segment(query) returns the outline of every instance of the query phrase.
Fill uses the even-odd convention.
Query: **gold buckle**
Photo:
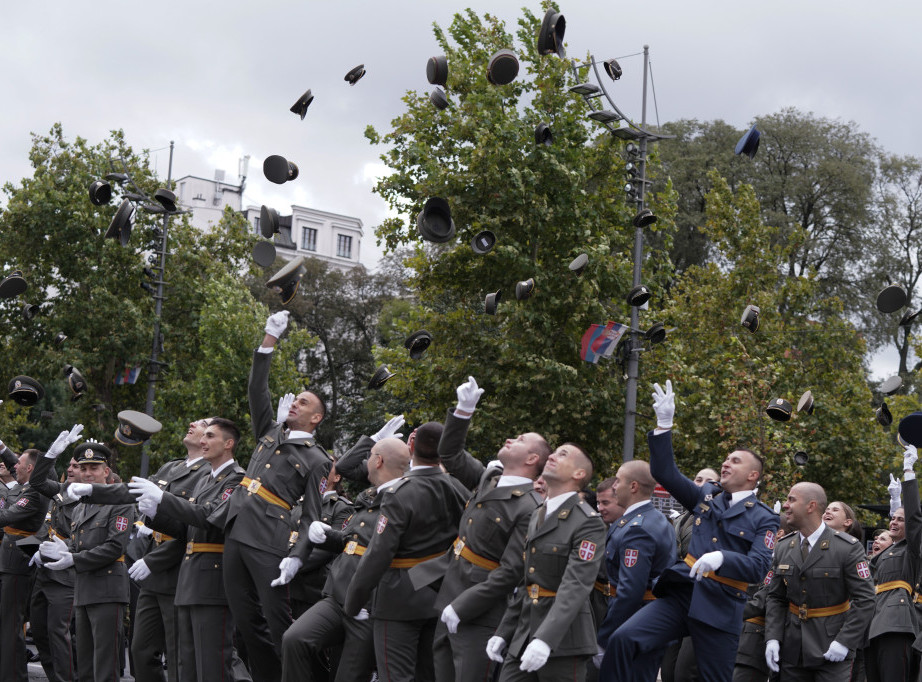
[[[357,541],[353,540],[347,543],[345,548],[344,553],[348,555],[354,555],[356,550],[357,545]]]
[[[465,545],[465,542],[459,538],[455,541],[454,546],[454,552],[455,556],[459,556],[463,550]]]
[[[153,534],[153,538],[155,542],[159,544],[163,542],[162,532],[155,531]]]
[[[188,541],[186,547],[186,554],[189,555],[193,554],[193,550],[194,542],[192,541]]]
[[[799,606],[799,617],[802,622],[808,620],[808,609],[804,603]]]
[[[261,482],[258,480],[251,480],[247,487],[248,492],[252,493],[256,493],[261,487]]]
[[[528,591],[529,597],[536,600],[539,596],[539,587],[537,584],[533,584],[528,587]]]

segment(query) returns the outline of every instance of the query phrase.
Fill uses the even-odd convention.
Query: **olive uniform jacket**
[[[272,353],[262,353],[255,351],[249,381],[249,402],[253,429],[258,445],[250,460],[245,477],[230,499],[227,514],[227,538],[279,557],[297,556],[304,550],[300,545],[308,542],[307,528],[311,522],[320,518],[321,498],[326,488],[332,458],[316,443],[313,436],[289,440],[284,433],[284,425],[275,422],[268,385],[268,376]],[[290,546],[291,533],[296,530],[291,520],[291,510],[302,496],[302,514],[298,539],[294,546]]]
[[[6,498],[6,505],[0,512],[0,525],[4,530],[0,547],[0,572],[12,574],[27,575],[32,572],[29,562],[30,558],[15,543],[24,537],[34,534],[40,530],[44,523],[49,504],[49,500],[43,496],[36,487],[28,483],[14,491],[11,490]]]
[[[42,540],[48,540],[56,536],[65,541],[69,541],[73,514],[78,501],[65,500],[59,492],[52,498],[44,526],[35,536]],[[52,570],[39,566],[38,571],[44,580],[49,580],[73,589],[75,582],[75,572],[73,567],[62,570]]]
[[[751,584],[749,591],[750,597],[745,606],[743,612],[744,621],[735,662],[736,665],[744,665],[761,671],[767,680],[770,672],[765,661],[765,604],[768,590],[773,574],[769,571],[762,584]]]
[[[328,566],[336,557],[337,553],[309,543],[301,543],[303,564],[301,569],[289,584],[289,594],[291,598],[314,604],[321,599],[322,591],[327,578]],[[342,530],[346,520],[352,513],[352,506],[347,499],[334,492],[324,494],[322,502],[320,521],[337,530]],[[293,511],[293,518],[297,524],[300,520],[301,506],[297,505]]]
[[[847,647],[849,660],[854,657],[854,651],[863,644],[865,632],[874,611],[874,587],[863,547],[853,536],[833,530],[827,526],[805,559],[801,555],[801,535],[797,533],[781,540],[776,549],[766,603],[766,623],[765,640],[779,640],[781,659],[791,664],[809,668],[825,665],[824,654],[834,640]]]
[[[551,657],[596,655],[597,651],[596,636],[589,598],[598,574],[604,551],[606,528],[597,511],[574,494],[541,523],[546,508],[543,503],[532,515],[524,548],[524,586],[520,582],[514,601],[508,608],[496,634],[509,643],[509,653],[518,658],[532,639],[540,639],[551,648]]]
[[[497,487],[497,483],[503,472],[498,468],[488,469],[463,449],[470,420],[458,418],[449,410],[439,445],[439,454],[447,471],[473,492],[464,509],[455,543],[447,556],[447,566],[435,605],[438,612],[450,604],[464,624],[497,626],[505,613],[508,597],[521,579],[524,564],[523,553],[525,537],[532,514],[543,501],[530,483]]]

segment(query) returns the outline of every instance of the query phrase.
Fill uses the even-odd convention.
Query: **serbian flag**
[[[134,366],[126,365],[123,371],[115,377],[115,385],[131,384],[135,384],[139,375],[141,370],[141,366]]]
[[[606,325],[591,324],[582,337],[581,352],[581,357],[584,361],[596,364],[601,357],[607,358],[611,356],[618,342],[626,329],[626,326],[609,320]]]

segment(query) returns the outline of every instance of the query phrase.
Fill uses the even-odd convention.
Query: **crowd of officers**
[[[130,617],[132,673],[139,682],[232,680],[441,681],[522,680],[682,681],[857,680],[892,682],[919,678],[922,512],[914,470],[916,448],[906,447],[902,485],[891,477],[891,526],[867,557],[858,523],[847,504],[827,501],[819,484],[794,484],[780,509],[767,508],[756,495],[763,462],[745,448],[729,453],[718,471],[703,469],[693,481],[677,471],[671,441],[675,403],[671,382],[653,387],[657,427],[649,433],[650,461],[627,461],[586,500],[594,466],[579,445],[567,442],[553,450],[538,432],[509,437],[488,466],[465,451],[465,439],[482,390],[472,376],[457,388],[458,402],[441,423],[429,421],[401,441],[397,416],[334,463],[312,435],[326,411],[321,398],[309,391],[282,396],[274,413],[267,384],[273,351],[289,320],[284,311],[270,316],[250,374],[249,398],[256,448],[245,471],[233,458],[241,432],[233,422],[216,416],[192,421],[183,440],[186,457],[169,462],[150,478],[112,483],[109,448],[90,439],[75,446],[62,483],[54,475],[56,459],[81,439],[82,425],[61,433],[46,452],[30,449],[17,456],[0,443],[0,528],[0,680],[27,681],[26,619],[48,680],[118,680],[131,583],[139,589]],[[687,510],[670,520],[650,502],[657,481]],[[338,491],[341,477],[364,488],[352,502]]]

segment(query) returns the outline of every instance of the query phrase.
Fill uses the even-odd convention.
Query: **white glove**
[[[159,505],[162,500],[164,491],[158,486],[150,480],[133,476],[128,484],[129,491],[138,497],[139,502],[145,498]]]
[[[773,508],[774,513],[780,515],[780,514],[782,510],[782,503],[779,501],[775,501]]]
[[[36,551],[31,558],[28,564],[30,566],[44,566],[40,555],[40,551]]]
[[[290,408],[294,401],[295,397],[293,393],[287,393],[279,399],[277,411],[277,417],[276,421],[281,424],[283,424],[287,421]]]
[[[93,492],[92,484],[82,483],[72,483],[66,487],[63,495],[64,499],[70,501],[79,501],[81,497],[89,495]]]
[[[503,472],[505,466],[498,460],[491,460],[486,466],[487,471],[494,469],[498,469]]]
[[[302,564],[301,558],[293,557],[284,557],[279,564],[280,576],[269,583],[273,587],[287,585],[294,577],[301,568]]]
[[[362,608],[353,618],[357,621],[364,621],[369,619],[369,613],[366,608]]]
[[[128,570],[128,574],[131,579],[137,582],[143,580],[151,575],[151,570],[147,565],[144,559],[140,559],[133,564]]]
[[[403,438],[402,434],[396,433],[402,428],[405,423],[404,415],[399,415],[390,419],[378,432],[371,436],[372,441],[378,442],[383,439],[392,437]]]
[[[45,564],[44,567],[51,570],[63,570],[72,567],[74,563],[73,555],[69,552],[63,552],[60,558],[54,562]]]
[[[765,651],[765,660],[768,667],[772,672],[779,672],[779,664],[778,666],[780,648],[780,644],[778,640],[773,639],[766,642]]]
[[[488,641],[486,647],[486,652],[489,659],[498,663],[502,663],[504,659],[504,655],[507,645],[505,640],[501,637],[493,635]]]
[[[49,541],[43,541],[40,545],[39,550],[47,559],[59,560],[68,550],[67,545],[63,540],[56,536],[55,536]]]
[[[914,445],[906,445],[904,452],[903,466],[904,476],[903,475],[904,480],[911,480],[915,479],[915,474],[913,470],[914,465],[918,458],[917,449]]]
[[[81,433],[83,429],[83,424],[75,424],[70,431],[62,431],[53,443],[48,449],[45,456],[49,458],[55,458],[61,454],[70,445],[76,442],[82,438]]]
[[[332,530],[331,526],[320,521],[312,521],[308,530],[308,539],[315,544],[320,544],[326,541],[326,532]]]
[[[141,498],[137,504],[139,512],[145,515],[152,520],[156,516],[158,508],[158,504],[151,499]],[[148,534],[153,532],[148,528],[144,527]]]
[[[834,640],[830,644],[828,649],[823,655],[825,659],[831,662],[839,662],[844,661],[850,650],[845,646]]]
[[[605,649],[597,644],[597,654],[592,657],[592,662],[594,666],[598,669],[600,669],[601,663],[605,653]]]
[[[545,665],[548,659],[550,652],[550,648],[546,643],[539,639],[534,639],[528,644],[521,657],[521,661],[520,670],[524,672],[532,672],[536,671]]]
[[[717,571],[724,561],[724,557],[721,551],[707,552],[695,562],[691,568],[689,576],[699,581],[703,578],[706,573]]]
[[[469,376],[467,381],[456,388],[457,400],[456,410],[468,413],[473,413],[480,398],[484,392],[484,389],[479,388],[474,377]]]
[[[460,622],[460,618],[450,604],[443,609],[440,619],[445,624],[449,633],[456,634],[458,626]]]
[[[657,428],[667,430],[672,429],[675,410],[675,398],[672,387],[671,380],[667,379],[665,392],[658,383],[654,383],[653,408],[657,418]]]
[[[137,525],[136,524],[136,529],[139,536],[148,536],[153,534],[153,530],[142,523]]]
[[[289,321],[289,311],[279,311],[269,316],[266,322],[265,329],[265,333],[278,339],[284,332],[287,328]]]

